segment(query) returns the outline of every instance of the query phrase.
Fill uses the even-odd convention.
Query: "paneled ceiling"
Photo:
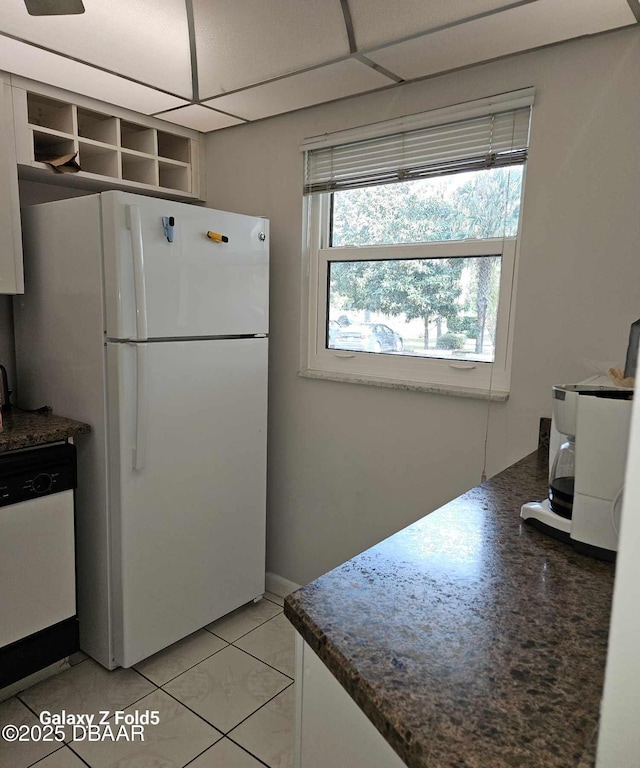
[[[23,0],[2,0],[0,19],[0,69],[207,132],[362,93],[377,90],[518,52],[639,23],[640,0],[351,0],[84,0],[85,14],[62,16],[29,16]]]

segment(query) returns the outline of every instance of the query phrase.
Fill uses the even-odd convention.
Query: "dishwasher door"
[[[74,523],[73,490],[63,491],[0,507],[0,586],[0,648],[74,616],[76,612],[75,590]]]
[[[39,664],[55,660],[54,656],[72,646],[76,613],[75,584],[74,489],[77,484],[75,447],[67,442],[0,453],[0,683],[7,684],[10,665],[31,672]]]

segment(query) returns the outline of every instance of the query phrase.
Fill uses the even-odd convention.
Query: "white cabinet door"
[[[17,294],[24,293],[23,267],[17,169],[15,150],[11,88],[0,73],[0,240],[2,244],[0,248],[0,294]]]
[[[326,768],[330,766],[347,766],[351,768],[406,768],[406,764],[402,761],[362,711],[300,635],[296,633],[296,696],[296,725],[295,768]]]

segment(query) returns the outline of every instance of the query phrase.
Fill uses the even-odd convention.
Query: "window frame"
[[[306,266],[303,290],[303,326],[300,376],[419,390],[502,401],[509,398],[515,295],[522,214],[519,219],[517,236],[476,240],[471,239],[413,244],[330,247],[331,205],[331,192],[305,196],[303,222],[305,238],[304,251]],[[501,257],[501,268],[494,362],[469,361],[326,349],[328,269],[329,261],[354,261],[402,258],[442,258],[483,256],[496,255]],[[526,176],[526,162],[523,168],[521,195],[523,201]]]

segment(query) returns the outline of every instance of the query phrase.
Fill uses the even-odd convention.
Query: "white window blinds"
[[[363,187],[475,170],[491,167],[523,163],[527,156],[531,106],[517,108],[410,130],[400,131],[387,135],[307,150],[305,154],[305,194],[311,194]]]

